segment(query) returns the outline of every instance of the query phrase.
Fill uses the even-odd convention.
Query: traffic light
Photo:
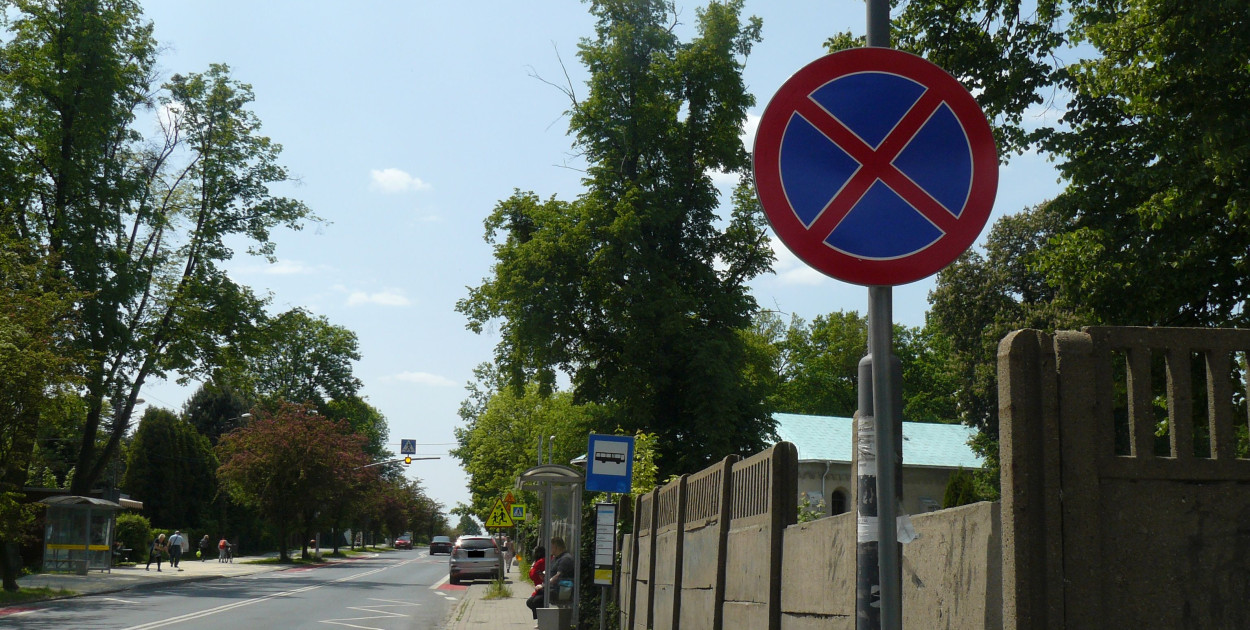
[[[412,463],[412,457],[407,455],[404,459],[405,466],[406,465],[408,465]]]

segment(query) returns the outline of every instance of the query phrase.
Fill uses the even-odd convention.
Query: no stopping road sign
[[[899,285],[930,276],[953,261],[974,242],[988,218],[996,194],[998,161],[992,134],[983,112],[969,93],[943,69],[917,56],[887,48],[857,48],[825,56],[802,68],[781,87],[765,109],[754,144],[754,173],[759,199],[778,237],[804,262],[831,277],[862,285]]]

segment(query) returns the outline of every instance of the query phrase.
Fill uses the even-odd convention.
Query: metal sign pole
[[[877,495],[876,462],[878,451],[876,437],[872,382],[873,355],[871,346],[868,354],[858,364],[858,409],[855,442],[857,485],[856,603],[856,630],[879,630],[881,626],[880,617],[880,582],[877,525]]]
[[[894,382],[891,366],[892,348],[892,288],[888,286],[870,286],[869,291],[869,330],[872,379],[872,407],[875,420],[877,508],[877,548],[879,559],[880,629],[885,630],[901,630],[901,576],[897,533],[896,442],[895,427],[899,421],[894,405],[894,391],[902,385]],[[871,47],[891,47],[888,0],[867,0],[867,23],[866,44]]]
[[[900,384],[895,382],[891,367],[892,345],[892,288],[887,286],[869,287],[869,333],[872,358],[872,392],[877,452],[876,463],[877,509],[881,630],[901,630],[901,575],[897,529],[898,501],[896,478],[897,443],[895,429],[899,422],[894,393]]]

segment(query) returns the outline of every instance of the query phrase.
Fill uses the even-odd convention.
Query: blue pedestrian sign
[[[585,480],[585,490],[597,492],[629,493],[632,486],[632,469],[634,446],[634,436],[623,436],[590,434],[587,450],[587,472]]]
[[[401,439],[401,455],[411,455],[416,453],[416,444],[415,439]]]
[[[831,277],[862,285],[898,285],[925,278],[950,264],[974,242],[989,217],[996,192],[998,161],[990,125],[972,96],[947,72],[920,57],[888,48],[857,48],[822,57],[801,69],[778,90],[763,113],[754,145],[754,174],[760,202],[777,236],[804,262]]]

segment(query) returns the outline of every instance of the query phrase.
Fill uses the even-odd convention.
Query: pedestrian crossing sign
[[[486,528],[509,528],[515,526],[508,510],[501,499],[497,499],[492,508],[489,516],[485,524]]]
[[[510,506],[511,510],[511,518],[515,521],[522,521],[527,520],[526,506],[523,504],[514,504]]]

